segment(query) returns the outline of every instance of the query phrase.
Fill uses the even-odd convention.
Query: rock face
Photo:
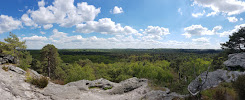
[[[174,98],[182,98],[185,96],[174,93],[170,93],[170,90],[166,88],[166,91],[155,90],[151,90],[148,86],[147,80],[145,79],[131,78],[126,80],[119,83],[114,83],[102,78],[97,80],[92,81],[86,80],[82,80],[74,82],[69,83],[65,85],[60,85],[49,82],[48,86],[43,89],[36,88],[36,87],[24,81],[26,72],[19,68],[12,65],[0,65],[0,98],[4,100],[28,100],[32,99],[39,100],[75,100],[73,99],[80,100],[143,100],[141,99],[148,100],[171,100]],[[40,77],[40,75],[31,69],[30,73],[36,77]],[[8,67],[9,71],[4,71],[2,68],[3,66]]]
[[[17,61],[14,57],[10,55],[6,55],[0,54],[0,65],[3,64],[7,63],[11,63],[16,64],[17,62]]]
[[[195,95],[199,93],[201,89],[202,90],[203,90],[218,86],[221,82],[228,82],[235,81],[239,75],[241,75],[245,74],[245,72],[234,71],[230,71],[218,69],[218,70],[211,72],[210,71],[207,75],[207,72],[204,72],[201,74],[194,80],[188,85],[188,91],[193,95]],[[201,84],[203,84],[202,87],[201,86],[200,88]]]
[[[227,67],[232,69],[233,68],[240,67],[244,69],[245,69],[245,53],[234,53],[236,54],[231,54],[228,56],[228,60],[224,62],[224,65],[227,66]]]

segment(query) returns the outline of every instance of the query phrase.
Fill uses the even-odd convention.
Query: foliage
[[[54,78],[55,76],[55,71],[57,67],[61,62],[61,58],[60,60],[59,55],[57,49],[54,45],[50,44],[49,44],[45,46],[44,46],[41,51],[41,60],[44,73],[49,77]]]
[[[32,62],[32,57],[28,51],[23,51],[22,53],[21,51],[21,56],[19,57],[20,61],[18,67],[22,68],[24,70],[28,70],[26,69],[32,66],[30,65]]]
[[[27,70],[26,76],[26,80],[25,81],[30,83],[40,88],[45,88],[48,84],[48,78],[43,76],[39,77],[41,78],[36,77],[32,77],[30,74],[30,70]]]
[[[245,27],[241,27],[238,32],[234,32],[233,34],[229,36],[229,41],[228,41],[225,43],[221,44],[223,50],[224,49],[228,49],[238,52],[245,52]]]
[[[38,73],[42,73],[43,72],[43,68],[39,60],[35,59],[33,59],[31,65],[31,67],[30,68],[38,72]]]
[[[224,83],[226,82],[222,83],[217,87],[202,91],[201,94],[202,98],[205,100],[237,100],[237,95],[232,85],[232,83]]]
[[[240,75],[242,76],[239,76],[235,82],[234,81],[233,86],[237,92],[239,96],[240,100],[244,99],[245,97],[245,83],[244,85],[245,81],[245,75]]]
[[[31,80],[31,84],[32,84],[40,88],[45,88],[48,84],[48,78],[43,76],[39,78],[34,78]]]
[[[2,46],[0,46],[4,48],[3,51],[4,54],[13,55],[11,56],[18,57],[20,55],[20,51],[17,50],[22,50],[26,49],[25,41],[20,41],[19,39],[15,34],[11,33],[10,32],[10,37],[8,37],[4,39],[6,43],[0,43]]]

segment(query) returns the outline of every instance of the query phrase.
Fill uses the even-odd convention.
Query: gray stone
[[[245,72],[231,71],[224,70],[220,69],[217,70],[212,72],[207,73],[209,74],[208,75],[206,73],[208,72],[204,72],[201,74],[194,80],[188,85],[188,90],[192,95],[196,95],[197,94],[202,90],[208,89],[214,87],[218,86],[221,82],[228,82],[235,81],[239,75],[244,75],[245,73]],[[207,79],[206,76],[206,74],[207,75]]]
[[[170,93],[170,90],[166,88],[166,91],[155,90],[151,90],[148,86],[147,79],[139,79],[135,77],[126,80],[119,83],[114,83],[102,78],[97,80],[92,81],[86,80],[82,80],[74,82],[69,83],[65,85],[60,85],[50,82],[44,89],[40,89],[24,81],[26,78],[22,69],[19,69],[13,65],[6,65],[10,70],[8,71],[0,70],[0,98],[4,100],[141,100],[145,98],[151,100],[157,100],[155,99],[164,100],[169,100],[176,97],[179,98],[183,98],[183,96],[175,93]],[[30,71],[34,76],[39,76],[39,74],[32,70]],[[113,89],[104,90],[104,88],[107,88],[110,87]],[[90,87],[98,87],[96,88],[88,88]],[[4,66],[0,65],[0,68]]]
[[[234,53],[236,54],[231,54],[228,56],[228,60],[224,62],[224,65],[230,68],[233,68],[240,67],[244,69],[245,69],[245,53]]]
[[[19,74],[25,75],[26,73],[27,72],[22,69],[18,67],[11,65],[7,65],[5,66],[9,68],[8,69],[15,72]]]

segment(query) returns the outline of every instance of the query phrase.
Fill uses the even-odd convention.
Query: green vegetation
[[[245,75],[240,75],[242,76],[239,76],[235,82],[233,84],[234,89],[237,91],[238,95],[240,100],[243,100],[245,97],[245,83],[244,85],[245,81]]]

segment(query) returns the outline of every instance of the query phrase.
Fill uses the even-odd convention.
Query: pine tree
[[[242,27],[238,32],[234,32],[233,34],[229,36],[229,41],[228,41],[225,43],[221,44],[222,48],[223,49],[227,49],[232,50],[238,52],[245,52],[245,27]]]
[[[45,72],[48,76],[49,77],[54,78],[55,76],[55,71],[57,67],[58,67],[61,61],[60,57],[59,56],[57,48],[53,45],[51,44],[47,44],[49,45],[44,46],[41,51],[41,58],[42,66],[44,69],[44,74]]]

